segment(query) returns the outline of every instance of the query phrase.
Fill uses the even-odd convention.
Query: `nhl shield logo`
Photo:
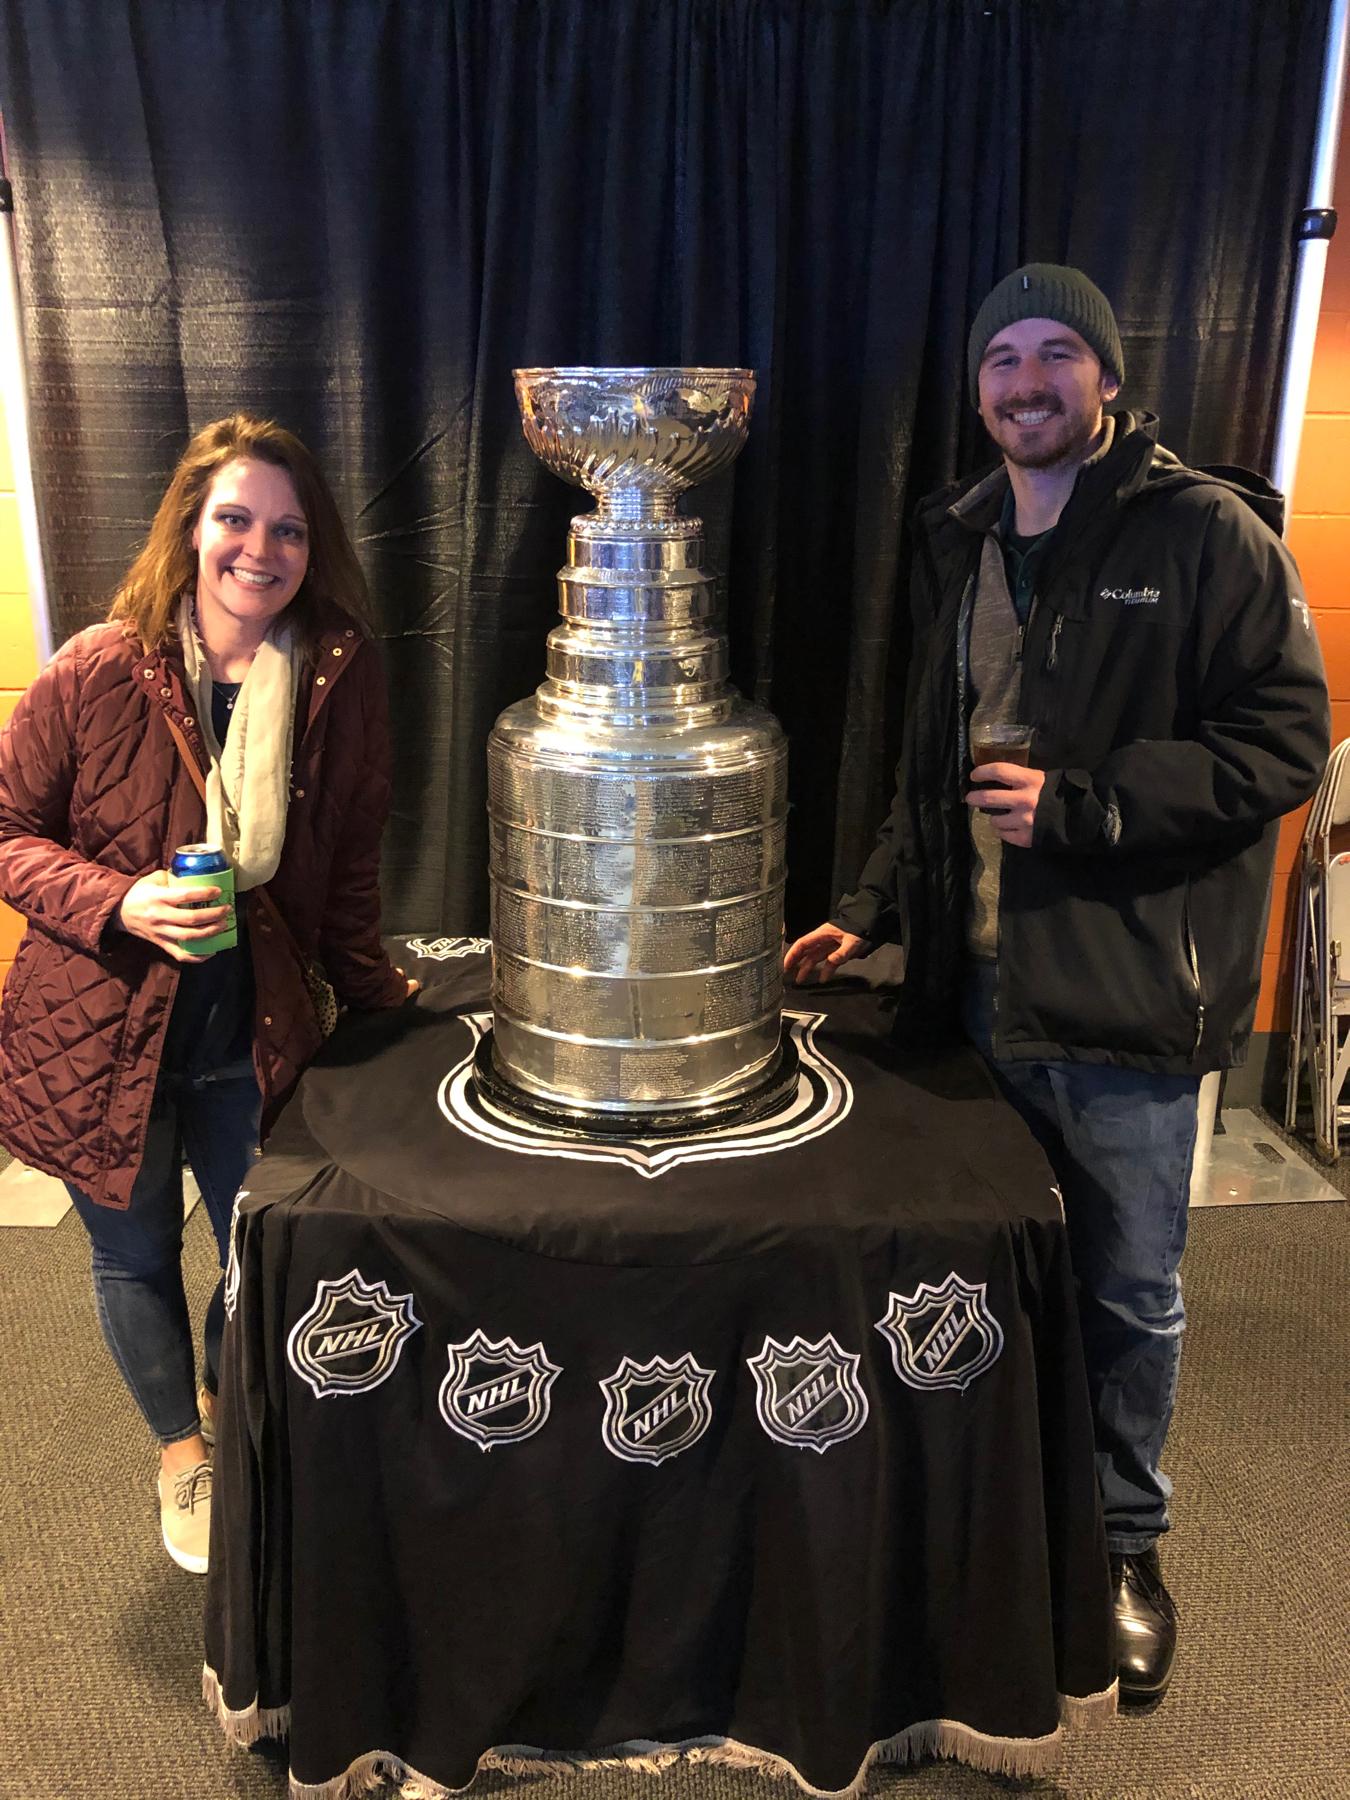
[[[488,953],[491,942],[489,938],[440,936],[430,940],[420,936],[407,939],[407,949],[420,959],[443,961]]]
[[[476,1329],[466,1341],[448,1346],[450,1368],[439,1389],[439,1408],[448,1426],[488,1452],[498,1443],[517,1442],[534,1434],[545,1424],[550,1408],[550,1389],[562,1369],[548,1358],[541,1343],[523,1349],[509,1337],[499,1341],[489,1339],[481,1329]]]
[[[798,1335],[786,1346],[767,1336],[760,1353],[746,1362],[755,1379],[757,1415],[765,1432],[781,1444],[823,1451],[860,1431],[868,1418],[869,1404],[858,1375],[860,1355],[844,1352],[831,1333],[810,1344]]]
[[[237,1193],[233,1204],[229,1234],[229,1247],[223,1292],[223,1303],[226,1319],[233,1320],[237,1308],[241,1274],[238,1251],[239,1210],[241,1201],[249,1196],[249,1189],[243,1188]]]
[[[314,1303],[292,1328],[287,1341],[287,1356],[292,1367],[319,1398],[368,1391],[386,1380],[397,1364],[404,1343],[421,1324],[414,1311],[412,1295],[393,1295],[385,1282],[367,1283],[356,1268],[340,1279],[318,1281]]]
[[[917,1389],[965,1388],[993,1364],[1003,1349],[1003,1331],[987,1305],[986,1284],[966,1282],[953,1272],[940,1284],[920,1283],[912,1295],[891,1294],[887,1315],[874,1326],[889,1342],[896,1372],[902,1381]]]
[[[602,1430],[603,1441],[612,1454],[628,1462],[657,1464],[685,1450],[702,1436],[713,1418],[709,1395],[714,1372],[700,1367],[688,1351],[673,1363],[657,1356],[642,1365],[625,1355],[616,1370],[598,1383],[606,1399]]]

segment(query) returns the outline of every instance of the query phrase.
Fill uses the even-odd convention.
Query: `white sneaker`
[[[212,1465],[204,1460],[169,1477],[161,1470],[158,1480],[162,1536],[165,1547],[174,1562],[189,1572],[206,1573],[208,1565],[212,1480]]]
[[[218,1396],[210,1396],[203,1384],[198,1390],[197,1401],[201,1435],[208,1448],[214,1448],[215,1441],[214,1418],[214,1409],[218,1402]],[[211,1403],[208,1409],[208,1399]]]

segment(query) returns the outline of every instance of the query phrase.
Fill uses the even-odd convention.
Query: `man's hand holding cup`
[[[966,806],[984,811],[998,837],[1011,846],[1031,848],[1035,812],[1044,780],[1044,772],[1028,766],[1032,734],[1029,726],[1014,724],[973,727],[970,733],[972,785],[964,797]]]

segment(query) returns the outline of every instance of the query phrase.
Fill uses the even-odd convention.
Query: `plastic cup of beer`
[[[1032,734],[1031,727],[1019,724],[993,724],[972,728],[970,734],[971,768],[976,769],[990,763],[1004,763],[1028,766]]]

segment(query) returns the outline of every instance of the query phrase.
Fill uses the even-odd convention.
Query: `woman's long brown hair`
[[[108,617],[133,626],[146,650],[159,647],[174,636],[176,603],[185,591],[195,591],[197,555],[190,540],[215,475],[223,466],[244,457],[284,468],[291,475],[309,530],[309,560],[305,579],[286,611],[310,646],[317,639],[323,601],[337,606],[369,635],[372,625],[367,584],[330,490],[310,452],[299,439],[276,422],[239,412],[208,424],[192,438],[178,464],[158,508],[146,540],[116,592]]]

